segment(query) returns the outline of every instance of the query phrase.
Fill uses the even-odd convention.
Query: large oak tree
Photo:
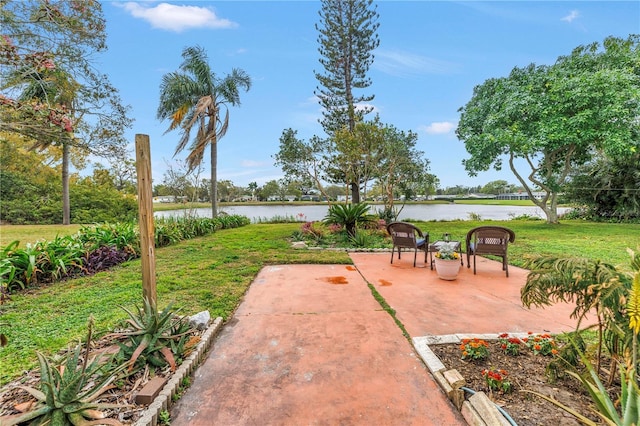
[[[505,157],[511,170],[534,202],[544,211],[548,223],[558,223],[557,208],[558,196],[567,183],[572,169],[588,162],[598,150],[614,156],[625,156],[637,151],[640,143],[637,137],[640,113],[640,62],[638,36],[632,36],[627,39],[607,38],[601,45],[597,43],[576,48],[570,55],[558,58],[555,64],[548,66],[531,65],[521,68],[514,68],[508,77],[490,79],[475,88],[471,100],[460,109],[461,115],[456,133],[471,156],[462,161],[468,173],[473,176],[492,167],[499,170]],[[535,190],[542,190],[544,195],[540,200],[532,196]]]

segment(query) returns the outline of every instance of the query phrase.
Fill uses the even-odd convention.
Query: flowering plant
[[[462,351],[462,359],[466,359],[479,360],[487,358],[489,354],[488,348],[489,346],[487,342],[481,339],[473,338],[475,339],[463,339],[459,349]]]
[[[555,341],[551,335],[547,334],[539,334],[533,335],[533,333],[529,332],[530,337],[522,339],[528,347],[533,350],[534,354],[537,355],[549,356],[558,354],[557,345]]]
[[[447,242],[443,242],[438,251],[435,255],[435,257],[440,259],[447,260],[457,260],[460,258],[460,254],[455,251],[455,243]]]
[[[519,355],[520,351],[521,343],[522,345],[523,341],[516,337],[510,337],[508,333],[504,333],[500,335],[499,334],[498,339],[501,345],[501,348],[504,353],[508,355],[515,356]]]
[[[492,368],[488,370],[486,369],[482,371],[482,375],[485,379],[486,384],[491,391],[497,391],[503,393],[510,393],[512,390],[512,386],[511,382],[507,380],[508,374],[506,370],[495,370]]]

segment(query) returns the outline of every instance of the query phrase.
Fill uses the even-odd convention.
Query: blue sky
[[[134,156],[133,144],[135,133],[148,134],[151,142],[154,184],[160,183],[168,165],[184,158],[186,154],[173,155],[179,136],[176,131],[164,134],[169,123],[156,120],[160,82],[163,75],[178,69],[182,61],[181,52],[185,46],[201,45],[206,50],[213,70],[222,77],[235,68],[241,68],[252,77],[251,91],[241,93],[241,105],[230,109],[230,128],[218,146],[218,180],[229,179],[240,187],[255,181],[259,185],[284,176],[272,159],[279,149],[279,139],[284,129],[293,128],[302,139],[324,135],[318,120],[322,114],[313,93],[318,85],[313,73],[320,70],[316,25],[321,5],[319,1],[145,1],[141,2],[103,1],[108,37],[108,51],[96,58],[96,63],[118,89],[124,103],[130,105],[135,123],[127,135]],[[389,1],[377,2],[380,45],[369,73],[374,84],[361,93],[376,95],[371,103],[383,122],[418,134],[418,147],[431,162],[431,171],[441,180],[441,187],[482,185],[498,178],[516,184],[516,179],[508,170],[484,172],[473,178],[468,176],[460,162],[468,156],[463,143],[454,136],[460,108],[470,100],[473,88],[490,78],[507,76],[512,69],[530,64],[551,64],[577,46],[601,41],[608,36],[626,37],[640,31],[640,2],[636,1],[503,1],[491,2],[417,1]],[[206,153],[202,177],[209,177],[210,167]]]

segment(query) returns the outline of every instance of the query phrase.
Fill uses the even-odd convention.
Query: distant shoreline
[[[219,207],[230,206],[246,206],[250,205],[261,206],[300,206],[327,205],[327,202],[296,201],[288,202],[274,201],[270,202],[266,201],[248,201],[246,202],[218,202]],[[535,204],[529,200],[506,200],[484,199],[454,199],[453,202],[457,204],[482,205],[519,206],[535,206]],[[154,211],[162,211],[201,208],[211,208],[211,203],[189,203],[154,203],[153,207]],[[428,201],[410,201],[403,204],[410,205],[450,204],[449,200],[432,200]],[[401,206],[403,203],[396,202],[394,205]],[[382,204],[378,202],[370,204]]]

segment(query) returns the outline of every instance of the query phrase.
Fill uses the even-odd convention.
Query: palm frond
[[[636,334],[640,333],[640,273],[636,273],[632,285],[632,287],[629,293],[627,304],[627,314],[629,318],[629,326],[633,331]]]

